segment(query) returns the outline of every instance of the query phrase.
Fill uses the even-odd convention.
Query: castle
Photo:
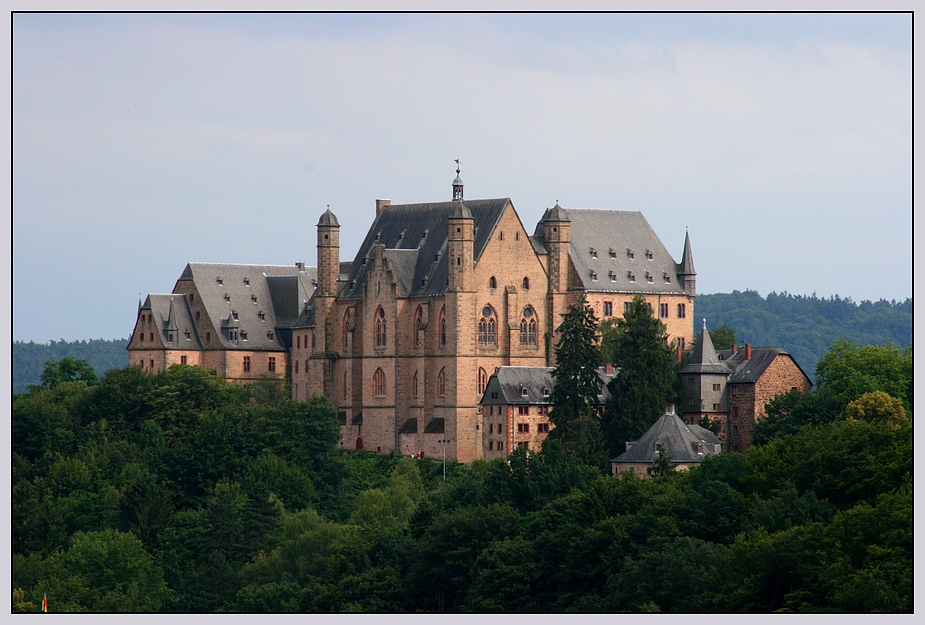
[[[287,377],[297,400],[323,393],[337,406],[345,448],[441,455],[463,462],[487,456],[495,431],[480,403],[493,373],[503,366],[553,367],[558,324],[569,307],[584,297],[599,319],[622,314],[636,295],[644,296],[680,350],[692,345],[696,276],[689,236],[685,237],[680,263],[673,259],[640,212],[563,208],[557,203],[546,211],[532,233],[527,231],[509,198],[465,200],[458,168],[450,202],[396,204],[376,199],[374,220],[352,261],[340,261],[339,220],[329,208],[317,224],[317,267],[190,263],[170,294],[150,294],[140,306],[130,345],[130,364],[157,371],[177,362],[215,368],[224,379],[243,383],[267,372]],[[548,430],[548,419],[540,415],[534,427]]]

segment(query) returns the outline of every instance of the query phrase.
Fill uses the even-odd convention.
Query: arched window
[[[438,374],[437,379],[437,395],[441,397],[445,397],[446,393],[445,380],[445,368],[442,368]]]
[[[522,317],[520,324],[520,345],[535,347],[537,344],[537,325],[535,313],[531,307],[528,307],[523,310]]]
[[[418,398],[419,394],[418,379],[418,373],[416,370],[412,379],[412,397]]]
[[[343,348],[345,352],[348,350],[348,317],[349,311],[345,311],[343,320],[342,329],[342,334]]]
[[[414,346],[416,347],[420,345],[419,330],[423,329],[422,328],[423,322],[423,308],[419,305],[416,310],[414,318],[414,326],[413,330],[414,334]]]
[[[522,286],[524,290],[529,290],[530,288],[530,283],[529,278],[525,276],[522,282]]]
[[[356,450],[363,450],[363,443],[362,438],[357,437],[356,441],[356,445],[355,443]]]
[[[489,306],[485,306],[483,310],[477,326],[478,342],[479,345],[496,345],[497,325],[497,321],[493,309]]]
[[[488,376],[484,368],[479,368],[478,372],[477,383],[477,391],[480,396],[484,394],[486,389]]]
[[[385,314],[383,309],[380,306],[375,313],[376,348],[382,348],[386,346],[386,327]]]
[[[447,342],[446,321],[445,311],[445,307],[441,309],[439,321],[440,346],[445,346]]]
[[[497,281],[495,277],[491,276],[489,281],[489,285],[490,289],[496,289],[497,287]]]
[[[378,367],[373,377],[373,395],[376,397],[382,397],[386,396],[386,385],[385,374],[381,368]]]

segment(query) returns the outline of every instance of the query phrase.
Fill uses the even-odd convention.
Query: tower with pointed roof
[[[453,182],[452,188],[453,192],[453,201],[463,201],[463,182],[460,176],[460,172],[459,159],[456,159],[455,161],[457,165],[456,172],[456,177]]]
[[[704,319],[699,339],[694,343],[689,362],[680,370],[682,403],[680,409],[681,417],[691,423],[697,423],[704,415],[716,421],[723,420],[728,411],[725,389],[730,372],[729,368],[720,360],[714,347]]]
[[[681,263],[679,264],[677,273],[682,282],[683,288],[692,295],[696,295],[696,272],[694,268],[692,251],[690,242],[689,233],[686,231]]]

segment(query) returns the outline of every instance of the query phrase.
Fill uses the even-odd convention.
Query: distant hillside
[[[57,361],[64,357],[69,356],[87,361],[91,364],[98,376],[102,377],[111,368],[123,368],[128,365],[127,339],[106,340],[100,339],[69,342],[65,341],[51,341],[47,344],[41,343],[16,341],[13,345],[13,393],[25,392],[29,384],[39,384],[45,361]]]
[[[772,292],[764,299],[755,290],[742,292],[722,293],[697,296],[695,306],[696,319],[695,331],[699,332],[702,319],[706,317],[708,330],[725,324],[734,329],[738,343],[765,347],[778,346],[790,352],[810,377],[814,378],[816,363],[836,340],[842,338],[861,344],[884,345],[890,342],[902,349],[912,342],[913,306],[911,297],[902,302],[881,300],[876,302],[864,301],[858,304],[850,298],[843,299],[836,295],[829,299]]]

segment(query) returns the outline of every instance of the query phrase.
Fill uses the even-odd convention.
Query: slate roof
[[[729,350],[721,350],[717,353],[722,362],[727,366],[732,373],[727,383],[755,383],[778,356],[783,355],[791,358],[794,363],[807,379],[812,380],[788,352],[778,347],[751,347],[751,359],[745,360],[745,350],[740,349],[734,354]]]
[[[636,441],[627,443],[627,451],[610,461],[617,463],[655,463],[661,454],[657,450],[657,445],[662,446],[664,453],[668,454],[674,463],[694,463],[701,462],[703,458],[721,452],[721,441],[710,431],[697,425],[687,424],[673,412],[667,412],[649,428],[645,434]],[[698,455],[698,444],[702,445],[703,453]]]
[[[709,333],[706,327],[706,322],[704,318],[700,336],[693,346],[689,362],[680,370],[680,374],[689,373],[708,373],[729,375],[733,370],[727,361],[720,358],[715,350]]]
[[[398,272],[407,291],[403,297],[439,296],[445,293],[448,279],[446,247],[447,243],[448,220],[459,208],[459,200],[433,203],[407,204],[394,204],[383,207],[371,226],[340,288],[339,299],[360,300],[368,275],[367,266],[363,261],[372,257],[374,245],[380,244],[385,246],[385,255],[394,271]],[[478,261],[493,230],[505,208],[511,203],[509,198],[466,200],[465,207],[473,217],[475,230],[474,259]],[[417,250],[417,256],[412,259],[407,250]]]
[[[640,211],[562,208],[556,212],[562,211],[571,223],[570,234],[570,258],[581,280],[583,289],[590,292],[648,293],[659,294],[686,294],[678,277],[679,267]],[[535,235],[542,235],[543,221],[537,225]],[[647,252],[651,254],[652,260],[647,260]],[[647,278],[647,271],[651,279],[651,284]],[[636,281],[631,282],[630,273]]]
[[[313,267],[211,263],[188,263],[177,283],[189,280],[194,281],[202,304],[213,324],[216,337],[226,349],[279,350],[287,346],[285,338],[288,334],[278,330],[290,328],[297,320],[305,304],[313,294],[317,270]],[[237,326],[240,330],[238,341],[230,341],[220,328]],[[233,311],[239,316],[234,320]]]
[[[502,366],[490,377],[486,386],[486,390],[480,403],[484,405],[548,405],[550,401],[549,397],[555,385],[555,380],[552,374],[554,367]],[[598,396],[601,403],[605,402],[610,396],[606,385],[613,375],[605,373],[604,368],[599,368],[598,373],[602,380],[602,394]],[[498,392],[498,399],[492,399],[492,392]]]
[[[163,345],[180,349],[198,349],[202,347],[191,309],[185,296],[173,294],[149,294],[141,306],[141,310],[150,310],[155,324],[156,334]],[[166,329],[174,330],[175,334],[174,343],[167,343]],[[138,348],[145,348],[145,343],[139,343]]]

